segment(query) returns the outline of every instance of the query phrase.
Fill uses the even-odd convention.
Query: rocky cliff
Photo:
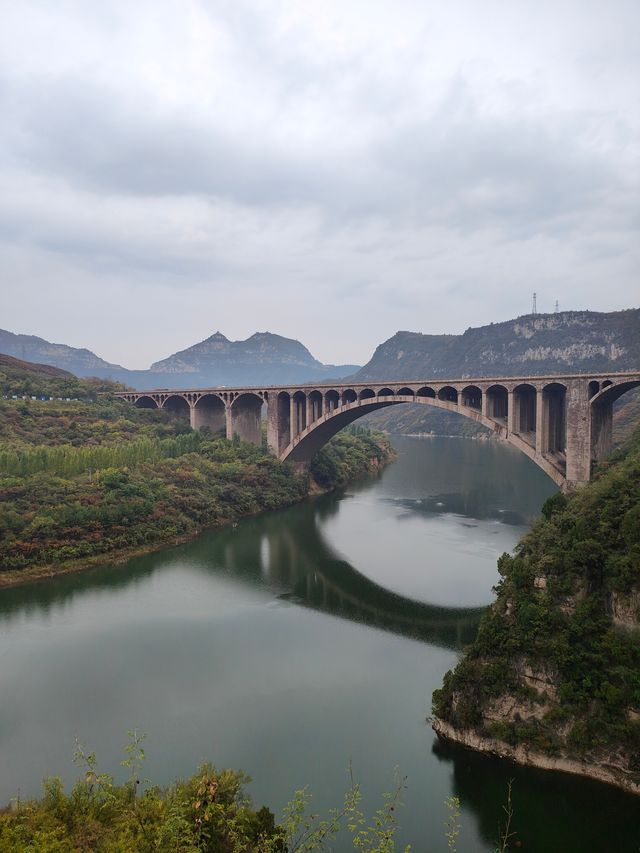
[[[640,794],[640,429],[624,449],[601,467],[594,481],[570,496],[555,495],[543,506],[543,517],[520,543],[513,556],[503,554],[498,564],[501,577],[495,601],[482,620],[476,639],[433,697],[434,728],[440,736],[523,763],[587,775]]]

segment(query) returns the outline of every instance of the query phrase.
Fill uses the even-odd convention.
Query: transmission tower
[[[533,292],[532,309],[532,314],[535,315],[537,314],[536,295],[537,297],[536,292]]]
[[[555,313],[557,314],[559,311],[559,304],[558,300],[556,300],[555,305]]]

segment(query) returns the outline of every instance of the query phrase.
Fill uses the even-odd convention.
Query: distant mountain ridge
[[[585,311],[569,311],[552,314],[529,315],[508,321],[470,329],[461,335],[425,335],[414,332],[399,332],[377,347],[371,360],[352,377],[359,382],[391,379],[452,378],[522,375],[542,375],[555,372],[622,371],[626,369],[637,369],[640,364],[640,308],[623,311],[604,313]]]
[[[81,377],[93,376],[115,380],[141,390],[162,387],[184,388],[200,386],[293,384],[337,379],[358,369],[359,365],[324,365],[312,356],[308,349],[298,341],[267,332],[257,332],[244,341],[231,341],[218,331],[205,340],[153,364],[149,370],[129,370],[120,365],[107,362],[88,349],[52,343],[40,337],[0,330],[0,352],[21,360],[41,363],[60,368]]]

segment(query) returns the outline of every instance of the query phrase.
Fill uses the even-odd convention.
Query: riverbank
[[[525,745],[511,745],[500,739],[484,736],[473,730],[460,730],[440,719],[434,718],[430,721],[433,729],[441,739],[459,744],[469,749],[508,760],[523,766],[577,775],[599,782],[614,786],[634,795],[640,795],[640,781],[637,774],[633,775],[622,766],[602,763],[596,765],[588,761],[564,756],[553,755],[532,749]]]
[[[455,669],[445,675],[442,688],[433,692],[433,727],[440,737],[529,766],[558,770],[606,782],[634,794],[640,794],[640,516],[640,430],[601,467],[591,482],[567,497],[557,493],[543,505],[542,517],[519,543],[513,556],[504,553],[498,562],[501,579],[496,587],[497,597],[481,621],[477,637]]]
[[[335,489],[359,477],[377,472],[395,457],[386,437],[362,429],[337,435],[314,459],[308,474],[302,474],[268,454],[264,449],[220,438],[201,440],[197,453],[186,453],[176,458],[141,464],[134,469],[124,466],[63,479],[46,471],[23,478],[0,476],[0,524],[13,517],[23,519],[23,529],[0,544],[0,589],[35,582],[109,563],[119,562],[189,541],[206,530],[234,523],[239,519],[280,508]]]

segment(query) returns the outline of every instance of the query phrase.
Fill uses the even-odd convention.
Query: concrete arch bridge
[[[118,396],[139,407],[171,410],[188,418],[193,428],[209,427],[214,431],[224,430],[228,438],[238,435],[243,440],[260,444],[262,411],[266,407],[268,448],[276,457],[301,465],[307,465],[314,454],[339,430],[366,414],[381,408],[407,403],[427,405],[453,412],[483,424],[527,455],[563,489],[569,489],[590,479],[593,462],[605,458],[611,450],[613,402],[626,392],[640,385],[640,372],[561,375],[366,383],[334,383],[292,386],[230,388],[223,387],[180,390],[159,389],[143,392],[118,392]]]

